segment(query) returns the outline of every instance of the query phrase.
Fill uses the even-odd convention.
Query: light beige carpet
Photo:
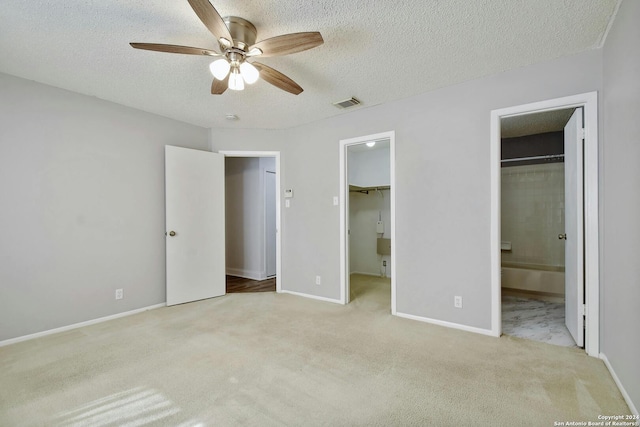
[[[599,414],[629,414],[629,410],[602,362],[579,350],[507,337],[498,339],[394,317],[389,314],[389,281],[356,277],[352,286],[354,299],[351,305],[342,306],[289,295],[270,293],[238,294],[162,309],[0,348],[0,426],[128,426],[151,425],[184,426],[313,426],[317,425],[336,426],[461,426],[553,426],[555,421],[596,421]]]

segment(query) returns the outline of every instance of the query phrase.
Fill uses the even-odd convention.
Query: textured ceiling
[[[501,138],[509,138],[558,131],[562,131],[576,108],[556,110],[551,111],[501,118]]]
[[[258,30],[258,40],[292,32],[321,31],[326,44],[314,49],[288,56],[264,58],[260,61],[288,75],[306,90],[296,97],[261,81],[241,92],[228,91],[221,96],[210,96],[211,76],[208,69],[211,58],[135,50],[129,46],[129,42],[165,43],[209,48],[216,47],[214,39],[185,0],[43,0],[27,1],[9,0],[0,6],[0,71],[206,127],[253,128],[287,128],[352,111],[336,109],[331,103],[354,96],[363,102],[360,109],[494,73],[599,47],[618,0],[546,0],[524,1],[490,0],[413,0],[385,1],[363,0],[286,1],[278,0],[212,0],[213,4],[222,16],[235,15],[252,21]],[[225,119],[225,114],[236,114],[240,119],[231,123]]]

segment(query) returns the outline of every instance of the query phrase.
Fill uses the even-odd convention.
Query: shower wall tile
[[[558,239],[558,234],[564,233],[564,163],[549,163],[545,164],[508,167],[501,168],[502,181],[501,208],[501,241],[511,241],[513,249],[509,252],[502,252],[502,262],[534,264],[557,267],[564,267],[564,241]]]

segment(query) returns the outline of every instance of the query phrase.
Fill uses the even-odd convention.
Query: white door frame
[[[281,174],[280,151],[236,151],[220,150],[218,152],[226,157],[241,157],[245,158],[266,157],[275,157],[276,185],[276,225],[277,229],[276,242],[276,292],[282,292],[282,280],[281,241],[282,231],[281,222]]]
[[[395,197],[396,190],[395,173],[395,131],[391,131],[381,133],[348,139],[340,140],[340,152],[339,156],[340,162],[340,253],[340,302],[343,304],[349,304],[349,259],[347,237],[347,217],[349,213],[348,192],[347,150],[349,146],[361,144],[374,140],[389,139],[390,143],[390,211],[391,235],[391,313],[396,316],[396,252],[395,223],[396,208]]]
[[[584,145],[584,195],[585,303],[586,311],[585,330],[585,349],[588,355],[599,358],[599,248],[598,195],[598,102],[597,91],[495,110],[491,111],[491,139],[490,143],[491,185],[491,217],[490,228],[492,308],[492,335],[501,336],[501,255],[500,246],[501,220],[500,215],[501,205],[501,129],[500,120],[504,117],[524,115],[533,113],[578,107],[583,107],[585,132]]]

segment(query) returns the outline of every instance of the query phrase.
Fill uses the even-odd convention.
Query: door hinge
[[[582,304],[582,315],[586,317],[587,312],[586,308],[586,304]]]
[[[579,138],[583,140],[585,139],[585,137],[586,133],[585,128],[581,128],[583,129],[580,129]]]

